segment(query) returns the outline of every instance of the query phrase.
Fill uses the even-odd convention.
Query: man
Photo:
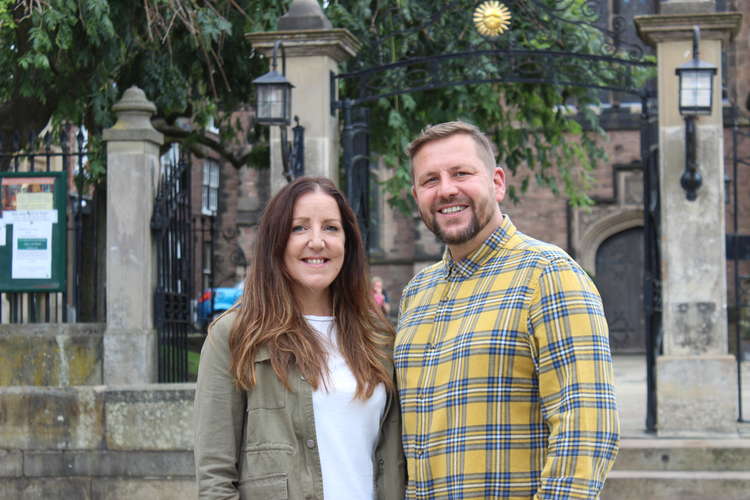
[[[442,261],[419,272],[403,291],[395,350],[395,358],[403,418],[403,443],[408,470],[407,498],[557,499],[596,498],[618,451],[619,431],[607,326],[599,294],[584,271],[560,248],[523,235],[498,208],[506,190],[504,171],[496,166],[492,145],[477,127],[463,122],[450,122],[426,128],[408,147],[412,168],[413,192],[423,223],[447,245]]]

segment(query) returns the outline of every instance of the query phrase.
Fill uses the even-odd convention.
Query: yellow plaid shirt
[[[619,428],[607,326],[599,294],[585,272],[562,250],[519,233],[506,215],[498,229],[476,250],[461,261],[453,261],[447,251],[442,261],[419,272],[403,291],[395,350],[395,360],[403,418],[402,436],[409,477],[407,499],[561,499],[596,498],[618,452]]]

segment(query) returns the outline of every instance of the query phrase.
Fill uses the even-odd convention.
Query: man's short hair
[[[459,134],[464,134],[472,137],[476,145],[478,155],[490,171],[494,170],[498,166],[495,160],[497,153],[496,148],[483,132],[477,127],[470,123],[458,120],[439,124],[426,126],[414,140],[407,146],[406,150],[413,167],[413,158],[423,146],[433,141],[453,136]]]

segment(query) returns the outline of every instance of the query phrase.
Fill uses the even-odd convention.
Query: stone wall
[[[121,387],[89,386],[67,387],[0,387],[0,499],[46,499],[52,498],[79,499],[186,499],[198,497],[194,479],[192,423],[194,384],[155,384]]]

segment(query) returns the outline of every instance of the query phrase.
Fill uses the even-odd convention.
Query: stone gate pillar
[[[727,351],[725,228],[721,56],[723,47],[739,29],[742,15],[735,13],[715,13],[714,1],[672,0],[661,2],[661,15],[635,17],[640,37],[657,48],[661,218],[660,236],[663,316],[663,355],[656,359],[657,428],[659,436],[701,436],[737,433],[737,374],[735,358]],[[711,63],[719,69],[714,81],[713,113],[696,119],[697,161],[703,182],[694,201],[688,201],[679,181],[685,167],[685,123],[678,110],[678,79],[675,73],[676,67],[692,59],[692,26],[700,26],[700,59]]]
[[[286,77],[295,87],[292,91],[292,116],[299,116],[300,124],[305,127],[305,175],[328,177],[338,184],[339,141],[337,113],[331,113],[332,92],[330,78],[332,73],[338,73],[338,64],[357,54],[360,43],[347,29],[334,29],[315,0],[295,0],[286,14],[279,19],[278,30],[273,32],[251,33],[247,35],[254,48],[270,58],[275,40],[281,40],[286,54]],[[272,127],[270,137],[271,161],[271,189],[274,194],[287,183],[282,174],[283,170],[280,147],[280,136],[278,127]],[[281,52],[277,51],[278,71],[281,72]]]
[[[153,314],[153,291],[155,286],[156,254],[150,226],[150,222],[159,175],[159,147],[163,142],[163,135],[152,127],[150,118],[156,111],[155,105],[147,99],[143,91],[135,86],[125,90],[122,99],[112,107],[117,115],[117,121],[112,128],[104,130],[103,137],[107,144],[107,194],[106,267],[107,279],[106,296],[107,322],[104,337],[104,356],[103,363],[104,383],[108,385],[136,384],[156,382],[157,375],[156,358],[156,339]]]

